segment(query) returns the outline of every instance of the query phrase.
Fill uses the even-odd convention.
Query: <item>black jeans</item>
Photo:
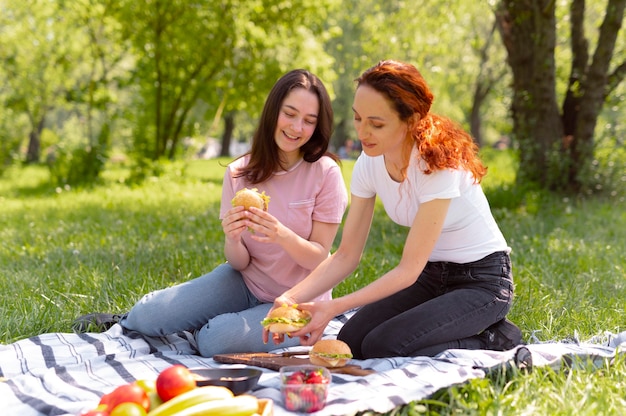
[[[399,356],[433,356],[447,349],[485,349],[485,341],[478,334],[493,324],[505,318],[511,306],[513,298],[513,282],[510,257],[506,252],[495,252],[478,261],[462,264],[447,262],[428,262],[422,273],[413,285],[384,299],[362,307],[340,330],[338,337],[349,345],[356,359]]]

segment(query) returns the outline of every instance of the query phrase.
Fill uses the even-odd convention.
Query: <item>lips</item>
[[[299,139],[299,136],[292,136],[287,133],[284,130],[283,133],[284,135],[287,139],[295,141]]]

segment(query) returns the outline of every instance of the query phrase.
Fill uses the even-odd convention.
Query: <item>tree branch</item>
[[[619,65],[617,67],[608,77],[606,92],[605,98],[612,93],[623,80],[626,76],[626,60]]]

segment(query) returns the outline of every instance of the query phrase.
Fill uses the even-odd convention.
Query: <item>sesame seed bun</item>
[[[236,193],[231,202],[232,206],[242,206],[248,211],[251,207],[255,207],[267,211],[269,203],[270,197],[264,194],[266,192],[259,193],[256,188],[249,189],[247,188],[243,188]]]

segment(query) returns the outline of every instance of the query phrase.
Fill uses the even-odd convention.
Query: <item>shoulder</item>
[[[325,155],[321,157],[318,161],[313,163],[317,163],[322,167],[328,169],[330,168],[339,167],[338,163],[330,157]]]
[[[246,166],[248,163],[250,159],[250,155],[245,155],[243,156],[238,158],[230,162],[227,166],[230,170],[234,170],[239,169]]]
[[[372,175],[376,177],[381,173],[381,169],[385,170],[384,164],[384,160],[383,156],[379,156],[373,157],[366,155],[365,153],[361,153],[355,162],[353,170],[353,175]]]
[[[318,174],[323,173],[327,173],[333,171],[339,171],[340,167],[338,163],[330,157],[326,156],[322,156],[321,158],[314,162],[307,163],[309,171],[314,172]]]

